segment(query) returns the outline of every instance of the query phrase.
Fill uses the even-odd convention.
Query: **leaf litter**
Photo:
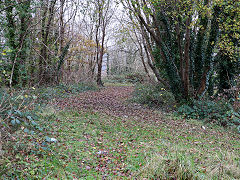
[[[239,142],[239,136],[230,132],[222,132],[222,129],[215,129],[194,121],[193,122],[185,119],[178,119],[167,113],[148,108],[138,104],[131,103],[127,100],[131,97],[134,87],[125,87],[107,87],[103,88],[98,91],[90,91],[82,93],[72,97],[56,99],[53,105],[56,105],[63,112],[69,111],[70,115],[65,123],[69,122],[73,125],[63,125],[57,124],[56,128],[64,131],[57,136],[63,136],[60,145],[66,147],[59,147],[59,152],[64,151],[68,152],[70,162],[74,159],[79,165],[80,170],[73,170],[72,173],[84,177],[90,176],[95,178],[101,176],[103,179],[109,177],[132,177],[137,170],[144,166],[148,157],[154,152],[161,150],[163,155],[167,156],[169,153],[167,149],[173,145],[170,144],[185,146],[185,152],[194,157],[203,155],[202,149],[206,153],[221,152],[223,148],[229,150],[234,153],[240,153]],[[77,133],[77,136],[82,133],[82,137],[77,137],[74,128],[81,128],[81,132]],[[195,157],[194,162],[201,165],[201,157]],[[64,123],[62,119],[56,123]],[[207,168],[204,166],[204,173]],[[80,113],[75,116],[75,112]],[[60,119],[66,116],[64,114]]]

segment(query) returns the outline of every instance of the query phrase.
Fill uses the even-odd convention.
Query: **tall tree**
[[[41,16],[41,47],[39,59],[39,82],[44,83],[44,82],[48,82],[51,78],[52,77],[48,77],[48,73],[47,69],[49,64],[48,54],[49,38],[51,27],[52,24],[54,19],[54,13],[55,7],[57,0],[41,0],[41,11],[42,9]]]
[[[152,45],[154,45],[153,52],[156,64],[163,64],[164,70],[166,74],[172,91],[178,101],[192,97],[196,98],[205,94],[208,88],[214,68],[214,61],[216,46],[219,41],[219,32],[222,31],[219,20],[224,9],[224,1],[212,1],[206,0],[197,2],[188,0],[176,1],[160,1],[154,0],[150,1],[140,0],[142,1],[124,0],[123,1],[124,6],[128,8],[131,16],[134,15],[139,23],[143,28],[143,32],[147,32],[149,34],[144,36],[146,40],[148,35],[153,41]],[[236,8],[236,4],[231,6]]]
[[[99,86],[103,86],[102,77],[102,66],[104,53],[105,47],[106,34],[107,28],[109,25],[111,21],[112,17],[114,13],[114,9],[111,8],[111,1],[109,0],[97,0],[95,3],[97,12],[97,16],[96,35],[97,53],[97,63],[98,67],[97,72],[97,83]],[[101,40],[99,39],[101,36]]]
[[[26,55],[28,47],[28,41],[29,33],[28,33],[31,20],[31,1],[18,0],[13,2],[5,0],[4,2],[5,8],[6,19],[5,38],[7,43],[7,47],[9,48],[10,55],[9,57],[11,61],[11,73],[9,81],[9,85],[12,86],[21,85],[25,85],[26,83],[27,73],[25,69],[25,66],[27,55]]]

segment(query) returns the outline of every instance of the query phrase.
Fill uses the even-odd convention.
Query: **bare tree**
[[[97,16],[96,35],[97,53],[97,63],[98,67],[97,76],[97,83],[99,86],[103,86],[102,77],[102,66],[104,53],[105,47],[105,43],[107,27],[108,27],[110,23],[114,13],[114,9],[111,8],[111,0],[97,0],[95,5],[97,10]],[[101,42],[100,40],[101,37]]]
[[[57,0],[50,0],[50,3],[49,0],[41,0],[41,5],[42,13],[41,18],[42,16],[41,23],[41,47],[39,61],[39,81],[42,82],[42,80],[47,81],[48,78],[49,80],[49,77],[47,77],[47,70],[46,70],[48,63],[48,40],[51,26],[53,22],[54,14],[54,10]]]

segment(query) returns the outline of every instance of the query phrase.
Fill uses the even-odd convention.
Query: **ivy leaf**
[[[11,110],[7,112],[9,116],[12,115],[12,111]]]
[[[27,119],[31,121],[33,120],[31,116],[27,116]]]
[[[17,115],[22,116],[22,112],[18,110],[17,111],[16,109],[15,114],[19,114]]]
[[[38,125],[35,121],[31,121],[31,122],[33,126],[37,126]]]
[[[57,139],[48,137],[47,135],[45,138],[47,142],[57,142]]]
[[[11,124],[13,125],[16,125],[16,120],[11,120]]]
[[[26,127],[24,130],[25,133],[29,133],[29,131]]]
[[[18,124],[22,123],[17,119],[15,120],[17,124]]]
[[[35,101],[37,98],[37,96],[33,95],[35,96],[32,96]]]
[[[47,142],[51,142],[51,138],[47,136],[45,138]]]
[[[43,128],[39,127],[36,128],[40,131],[43,131]]]

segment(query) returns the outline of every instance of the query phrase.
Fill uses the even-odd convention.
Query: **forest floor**
[[[71,96],[71,97],[57,99],[40,114],[46,120],[41,122],[41,125],[47,127],[48,136],[57,139],[57,142],[51,144],[50,151],[40,158],[33,155],[29,158],[31,165],[27,171],[30,172],[31,178],[55,179],[240,179],[240,136],[234,133],[212,125],[205,125],[201,122],[194,120],[188,120],[177,117],[172,114],[144,107],[138,104],[133,104],[128,101],[135,87],[127,86],[109,86],[97,91],[90,91]]]

